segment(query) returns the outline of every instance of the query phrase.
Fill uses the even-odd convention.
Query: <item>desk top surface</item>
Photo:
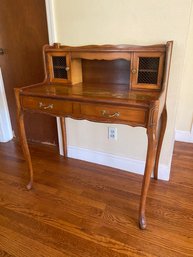
[[[50,98],[71,100],[84,101],[88,101],[119,104],[146,105],[144,106],[149,105],[149,103],[158,99],[159,100],[160,92],[155,92],[139,91],[129,90],[128,85],[106,84],[99,84],[79,83],[74,85],[54,84],[41,84],[28,87],[21,88],[21,94],[23,95],[45,97]]]

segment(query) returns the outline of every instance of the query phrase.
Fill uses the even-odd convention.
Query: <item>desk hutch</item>
[[[15,89],[20,137],[21,144],[25,158],[29,168],[30,180],[27,186],[28,190],[32,187],[33,179],[33,171],[31,159],[26,137],[24,123],[24,116],[25,112],[36,112],[54,116],[60,117],[64,152],[65,157],[67,157],[66,130],[65,129],[65,117],[70,117],[74,119],[84,119],[95,122],[124,124],[143,127],[147,130],[148,144],[146,162],[142,185],[139,213],[139,225],[142,230],[146,227],[145,208],[148,188],[152,171],[154,171],[154,178],[157,179],[159,158],[167,121],[166,98],[173,41],[170,41],[165,44],[146,46],[120,45],[105,45],[101,46],[93,45],[76,47],[66,46],[61,46],[58,42],[52,46],[46,45],[43,49],[43,53],[45,73],[45,80],[41,83],[37,84]]]

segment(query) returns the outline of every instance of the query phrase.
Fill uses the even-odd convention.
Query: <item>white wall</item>
[[[182,141],[193,142],[193,9],[192,7],[191,12],[189,27],[189,32],[187,36],[187,41],[184,66],[182,77],[182,87],[181,85],[179,104],[177,113],[176,128],[176,139]]]
[[[167,102],[168,110],[168,123],[161,156],[161,165],[164,169],[165,174],[162,178],[169,178],[169,169],[172,155],[174,139],[174,133],[177,105],[179,98],[179,93],[181,84],[187,37],[189,30],[189,20],[191,9],[191,0],[128,0],[73,0],[69,1],[65,0],[58,0],[53,2],[55,32],[57,41],[63,44],[68,45],[103,44],[117,44],[122,43],[146,45],[150,44],[163,43],[169,40],[174,40],[174,46]],[[68,130],[68,142],[70,146],[84,148],[117,156],[134,160],[145,161],[147,143],[145,130],[141,128],[133,128],[123,125],[117,125],[118,131],[118,140],[114,142],[107,140],[107,124],[96,124],[85,121],[80,121],[68,120],[67,126]]]

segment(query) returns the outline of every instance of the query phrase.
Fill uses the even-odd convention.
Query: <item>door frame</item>
[[[57,40],[54,18],[54,7],[53,0],[45,0],[46,10],[47,20],[48,32],[49,44],[52,44],[58,41]],[[59,117],[56,118],[57,126],[58,137],[59,147],[59,151],[60,155],[64,155],[63,145],[62,136],[61,125]]]
[[[0,69],[0,142],[7,142],[13,139],[13,133],[10,118],[7,102],[6,96],[4,88],[4,84],[1,70],[1,66]]]

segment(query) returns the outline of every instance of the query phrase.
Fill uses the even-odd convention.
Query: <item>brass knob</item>
[[[68,71],[70,70],[70,67],[65,67],[65,70]]]
[[[134,74],[138,71],[136,69],[132,69],[132,73]]]

